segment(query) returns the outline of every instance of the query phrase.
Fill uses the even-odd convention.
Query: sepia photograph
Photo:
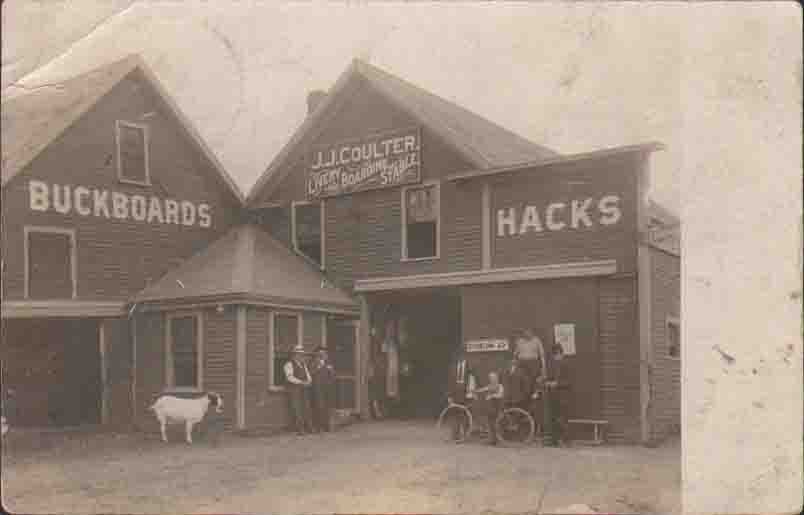
[[[569,514],[796,513],[802,496],[801,113],[801,11],[791,3],[750,10],[696,12],[680,3],[482,2],[37,1],[21,0],[2,3],[2,503],[12,513],[129,514],[540,513]],[[726,145],[693,120],[711,112],[710,94],[738,105],[759,87],[776,139],[758,145],[785,147],[772,190],[759,171],[746,181],[736,170],[714,179],[701,169],[699,145]],[[698,319],[742,327],[733,296],[713,293],[762,259],[769,275],[740,289],[756,301],[775,288],[785,292],[778,308],[749,311],[759,325],[777,327],[767,354],[752,354],[731,338],[708,335]],[[743,203],[717,197],[752,192],[767,225],[784,216],[776,237],[757,232],[750,255],[714,248],[734,233],[707,208],[741,221]],[[743,71],[708,91],[701,76],[730,66]],[[718,423],[718,410],[734,404],[753,409],[749,417],[731,409]],[[704,463],[730,463],[716,480]],[[735,395],[737,391],[776,392],[767,399]],[[730,142],[739,155],[761,152]],[[718,113],[719,124],[740,116]]]

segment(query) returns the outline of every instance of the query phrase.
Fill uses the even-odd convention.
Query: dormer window
[[[118,179],[122,182],[146,186],[150,185],[149,167],[148,138],[147,126],[122,121],[118,121],[116,125],[117,165]]]
[[[325,231],[323,203],[318,202],[296,201],[292,203],[291,227],[293,249],[297,252],[311,261],[322,269],[324,268],[324,251]]]

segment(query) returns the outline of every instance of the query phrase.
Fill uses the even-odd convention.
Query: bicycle
[[[495,421],[498,438],[505,444],[525,445],[532,442],[536,433],[536,426],[533,416],[524,409],[514,406],[506,406],[499,414]],[[453,403],[448,404],[442,411],[437,422],[437,428],[443,432],[446,431],[445,440],[452,440],[460,443],[466,441],[471,435],[481,433],[480,429],[474,426],[474,418],[471,408],[463,404]],[[457,423],[457,436],[455,429]]]

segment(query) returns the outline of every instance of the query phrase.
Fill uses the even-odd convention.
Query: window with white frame
[[[202,365],[203,361],[201,336],[201,319],[199,314],[195,313],[172,315],[167,318],[167,384],[171,387],[179,387],[202,388]]]
[[[26,227],[24,231],[25,269],[25,297],[31,299],[70,299],[76,297],[76,264],[75,231],[70,229],[43,227]]]
[[[287,383],[284,371],[284,366],[291,358],[291,352],[294,347],[301,343],[301,318],[298,314],[288,313],[274,313],[272,319],[272,332],[270,341],[272,358],[271,363],[272,371],[270,382],[270,387],[279,387],[283,386]]]
[[[666,322],[667,334],[667,339],[668,357],[679,359],[680,357],[680,323],[678,319],[670,318]]]
[[[315,263],[322,268],[324,267],[324,242],[323,203],[299,202],[293,202],[291,220],[292,228],[292,238],[294,249]]]
[[[439,256],[440,211],[439,204],[439,188],[437,184],[431,184],[422,186],[412,187],[403,189],[403,259],[409,260],[435,258]]]
[[[147,126],[122,121],[118,121],[116,125],[116,134],[118,174],[118,179],[123,182],[141,185],[150,185],[149,168],[148,135]]]

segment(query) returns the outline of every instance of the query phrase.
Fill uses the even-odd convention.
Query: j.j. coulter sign
[[[620,206],[620,197],[616,195],[608,195],[598,198],[592,197],[572,200],[567,202],[554,202],[545,206],[527,205],[520,207],[499,208],[496,213],[497,231],[497,237],[503,237],[528,234],[529,232],[560,231],[568,229],[580,229],[591,228],[597,225],[604,226],[611,226],[617,224],[622,218],[622,212]]]
[[[209,205],[205,203],[198,204],[187,201],[179,201],[172,199],[162,199],[154,196],[130,195],[119,192],[80,186],[50,184],[36,180],[29,180],[29,206],[31,210],[45,212],[51,210],[64,215],[75,213],[82,216],[90,216],[121,220],[133,220],[147,223],[170,224],[208,228],[212,226],[212,219]]]

